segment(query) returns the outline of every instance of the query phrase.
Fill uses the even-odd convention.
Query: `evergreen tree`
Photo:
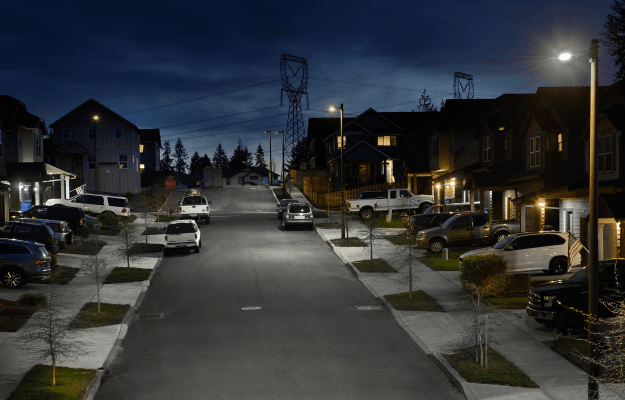
[[[211,161],[207,154],[205,153],[203,157],[200,158],[200,164],[202,168],[212,167],[211,166]]]
[[[218,144],[213,156],[213,165],[216,167],[220,167],[224,169],[225,170],[229,168],[229,163],[228,158],[221,144]]]
[[[188,154],[182,143],[181,139],[178,137],[174,150],[174,157],[176,161],[175,167],[175,171],[179,174],[185,174],[187,169],[187,160]]]
[[[304,139],[302,139],[294,146],[291,152],[287,165],[287,169],[299,169],[299,165],[303,162],[307,162],[309,157],[309,147],[307,141]]]
[[[441,98],[441,102],[440,106],[439,111],[443,111],[442,110],[445,105],[445,101],[442,99]]]
[[[160,169],[163,171],[173,171],[173,167],[172,152],[170,142],[169,140],[164,142],[164,152],[160,162]]]
[[[419,100],[419,104],[418,109],[421,111],[427,112],[434,111],[438,111],[438,109],[432,104],[430,96],[426,94],[426,90],[424,87],[424,90]]]
[[[245,164],[247,167],[251,167],[253,164],[253,156],[249,150],[248,149],[246,145],[245,144],[243,153],[245,158]]]
[[[615,15],[609,14],[607,20],[604,24],[605,31],[601,34],[607,39],[602,42],[606,45],[608,54],[609,54],[615,59],[614,64],[618,69],[614,77],[616,82],[617,81],[625,78],[625,0],[615,0],[614,4],[610,6]]]
[[[190,160],[189,169],[190,167],[190,172],[193,176],[193,183],[198,184],[201,179],[202,173],[202,166],[200,165],[200,161],[201,159],[199,153],[195,151]]]
[[[256,157],[255,166],[258,167],[266,167],[267,165],[264,159],[264,151],[262,147],[259,142],[258,147],[256,151]]]
[[[253,158],[246,145],[245,146],[239,137],[239,142],[233,153],[232,157],[230,159],[230,167],[236,169],[249,166],[252,166],[252,162]]]

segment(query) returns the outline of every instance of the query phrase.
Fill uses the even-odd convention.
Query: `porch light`
[[[440,189],[440,184],[436,184],[436,188],[439,189]]]
[[[539,205],[542,209],[543,208],[545,207],[545,203],[544,202],[540,202]]]
[[[140,169],[144,169],[145,167],[145,165],[144,164],[140,164]]]

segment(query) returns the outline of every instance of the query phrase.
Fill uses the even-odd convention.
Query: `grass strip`
[[[387,222],[386,219],[388,212],[382,212],[377,214],[377,218],[368,221],[362,220],[361,222],[367,226],[374,224],[377,228],[405,228],[402,223],[402,219],[399,213],[392,213],[392,218],[390,222]]]
[[[412,291],[412,299],[409,298],[409,292],[404,293],[385,295],[386,300],[390,302],[396,310],[409,311],[420,311],[443,312],[447,311],[441,306],[425,292],[421,290]]]
[[[34,400],[38,399],[55,400],[75,400],[83,398],[87,389],[96,375],[96,370],[86,369],[79,369],[63,367],[56,367],[55,372],[56,385],[51,387],[52,370],[52,366],[36,365],[29,370],[23,378],[18,387],[14,390],[9,399],[14,400]]]
[[[115,267],[107,277],[104,284],[125,283],[144,281],[148,279],[150,274],[152,270],[150,269],[119,267]]]
[[[326,229],[340,229],[341,227],[341,223],[339,222],[332,222],[330,223],[315,223],[315,227],[317,228]]]
[[[149,227],[141,233],[143,234],[141,235],[158,235],[165,234],[165,231],[159,228],[155,227]]]
[[[60,253],[75,254],[90,255],[94,255],[98,253],[107,243],[103,241],[97,241],[94,243],[82,241],[75,241],[72,245],[67,248],[60,250],[59,254]]]
[[[0,332],[16,332],[37,310],[37,308],[20,306],[17,301],[6,300],[0,299],[0,322]]]
[[[341,239],[332,239],[330,242],[334,245],[338,247],[367,247],[367,244],[359,238],[355,237],[349,237],[351,238]]]
[[[366,260],[351,262],[360,272],[372,273],[379,272],[397,272],[393,267],[384,260],[379,258],[371,260]]]
[[[443,261],[442,254],[425,253],[424,256],[419,258],[419,261],[423,263],[433,270],[438,271],[459,271],[458,258],[462,253],[456,252],[449,252],[448,261]]]
[[[411,237],[407,237],[406,235],[399,235],[395,236],[390,236],[386,237],[386,239],[395,245],[405,246],[410,245],[408,244],[415,246],[416,242],[415,238]]]
[[[118,304],[100,303],[100,313],[97,312],[97,302],[90,302],[85,304],[70,324],[71,329],[84,329],[121,324],[130,307],[128,304]]]
[[[52,284],[52,283],[56,284],[65,285],[69,283],[80,270],[80,268],[68,267],[64,266],[60,266],[56,265],[58,266],[52,268],[53,279],[49,279],[44,281],[38,282],[44,284]]]
[[[458,351],[452,354],[445,354],[443,355],[449,363],[466,381],[472,383],[491,384],[530,388],[538,388],[539,386],[535,383],[523,372],[512,363],[506,359],[490,347],[488,349],[488,368],[483,368],[475,360],[475,347],[469,347]]]
[[[169,217],[165,215],[160,215],[158,219],[159,222],[169,222],[173,220],[178,220],[179,218],[180,217],[174,216]],[[156,217],[158,215],[153,213],[149,215],[151,215]],[[153,222],[157,222],[156,218],[155,219]]]
[[[500,309],[525,309],[528,304],[528,297],[525,296],[521,297],[499,298],[492,298],[484,299],[485,302],[492,307]]]
[[[154,253],[159,252],[163,250],[164,246],[163,244],[145,243],[135,243],[128,251],[129,254],[133,255],[149,253]]]

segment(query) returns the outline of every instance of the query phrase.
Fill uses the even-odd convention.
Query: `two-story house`
[[[53,146],[50,158],[55,160],[57,166],[76,174],[79,181],[86,185],[86,190],[90,192],[117,193],[139,193],[141,184],[140,169],[140,129],[134,124],[93,99],[89,99],[50,125],[53,130],[52,140]]]
[[[8,95],[0,95],[0,178],[2,182],[0,189],[2,196],[0,203],[2,210],[1,214],[4,220],[8,220],[8,209],[23,210],[33,205],[41,204],[65,188],[69,186],[69,180],[75,176],[51,165],[44,163],[43,138],[47,131],[44,120],[28,112],[24,103]],[[9,195],[9,185],[11,194]]]
[[[139,129],[140,140],[139,149],[139,170],[141,174],[141,186],[149,186],[152,184],[154,173],[160,171],[160,152],[162,148],[160,133],[160,129]]]

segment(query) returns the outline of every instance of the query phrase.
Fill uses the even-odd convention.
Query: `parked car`
[[[60,250],[56,236],[49,226],[40,223],[22,222],[12,221],[8,222],[0,223],[0,237],[24,240],[31,240],[43,244],[50,253],[55,254]]]
[[[488,213],[478,212],[477,213],[461,214],[457,214],[447,220],[441,226],[419,231],[417,237],[417,246],[421,248],[428,249],[434,253],[440,253],[444,247],[455,246],[486,244],[492,242],[499,242],[507,236],[520,231],[520,220],[491,221]]]
[[[165,253],[172,249],[185,248],[193,248],[196,254],[202,246],[201,237],[201,233],[196,222],[191,219],[186,219],[184,220],[176,220],[170,221],[167,227],[163,228],[165,231],[165,240],[166,244],[165,249]]]
[[[54,220],[39,219],[25,218],[19,218],[14,221],[40,223],[49,226],[52,230],[57,239],[60,248],[63,249],[69,247],[73,243],[75,234],[74,233],[69,226],[66,221]]]
[[[130,216],[130,209],[128,205],[128,200],[126,197],[86,193],[77,196],[71,199],[50,199],[46,201],[45,205],[56,205],[58,204],[78,208],[98,214],[111,213],[119,216],[128,217]]]
[[[462,270],[462,263],[464,258],[473,255],[494,254],[502,256],[507,263],[507,269],[510,273],[534,271],[546,271],[555,274],[564,274],[569,270],[568,259],[568,234],[557,232],[526,232],[510,235],[495,244],[491,247],[472,251],[462,254],[459,258],[459,266]]]
[[[369,220],[374,218],[376,213],[390,210],[395,211],[404,211],[417,210],[424,211],[433,203],[433,196],[427,195],[414,195],[407,189],[385,189],[381,197],[366,199],[352,199],[347,201],[349,212],[356,213],[364,220]]]
[[[3,238],[0,241],[0,275],[2,278],[2,282],[5,287],[13,289],[25,284],[30,281],[43,281],[51,278],[51,257],[45,248],[43,244],[32,241]]]
[[[207,200],[205,196],[201,195],[192,195],[190,196],[185,196],[179,203],[180,218],[183,219],[190,218],[196,221],[203,219],[205,224],[210,224],[210,206],[211,202]]]
[[[308,226],[310,230],[314,230],[314,221],[313,212],[309,204],[295,202],[297,203],[289,203],[284,213],[282,220],[282,226],[285,231],[294,226]]]
[[[55,220],[61,220],[67,222],[72,230],[75,232],[79,232],[83,228],[87,226],[87,219],[84,210],[77,208],[68,207],[60,205],[52,206],[36,205],[21,213],[22,218],[48,219]]]
[[[589,267],[584,267],[568,279],[543,283],[531,288],[529,294],[529,302],[526,310],[527,314],[537,322],[546,325],[555,325],[562,334],[575,334],[584,332],[584,316],[574,310],[588,311],[588,302]],[[610,318],[615,316],[611,310],[604,301],[623,301],[623,288],[625,284],[625,258],[604,260],[598,263],[599,280],[599,318]]]
[[[298,202],[297,201],[296,199],[284,199],[277,205],[278,209],[278,219],[281,220],[285,211],[289,204],[294,203]]]
[[[451,213],[440,213],[438,214],[428,214],[416,215],[412,217],[406,226],[411,234],[416,234],[422,230],[440,226],[455,214]]]
[[[423,214],[444,213],[467,213],[471,212],[470,207],[470,203],[453,203],[449,204],[433,205],[423,212]],[[474,209],[479,207],[480,202],[474,202]],[[485,212],[489,212],[486,209]]]

